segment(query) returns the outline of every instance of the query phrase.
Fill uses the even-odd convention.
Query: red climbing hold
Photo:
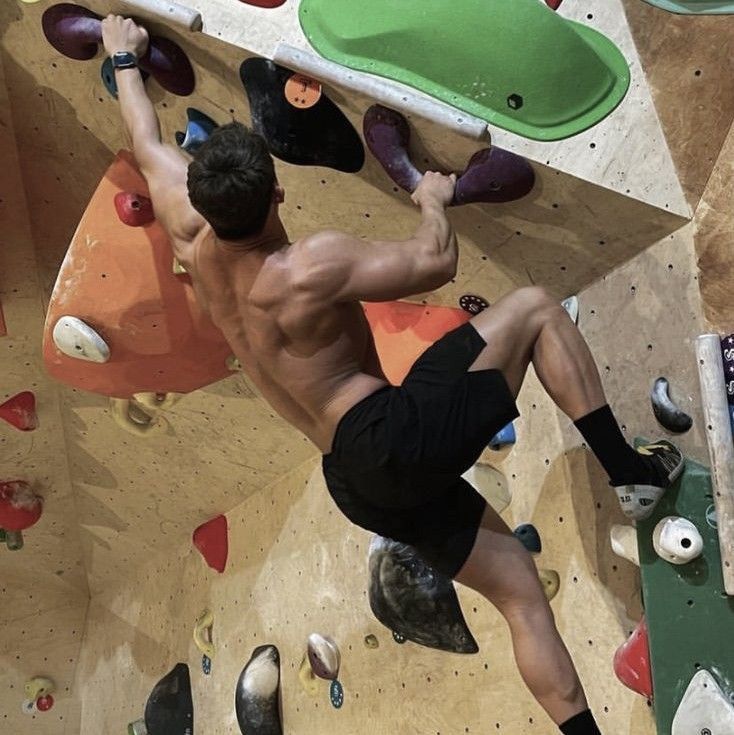
[[[38,698],[36,702],[36,706],[39,711],[44,712],[48,711],[52,708],[54,704],[54,700],[53,696],[49,695],[45,695]]]
[[[35,402],[35,397],[33,393],[29,391],[24,391],[12,397],[0,405],[0,418],[1,418],[16,428],[22,431],[31,431],[37,428],[38,424]]]
[[[0,527],[8,531],[22,531],[35,524],[39,519],[42,513],[42,499],[34,493],[26,482],[19,480],[14,481],[0,482]]]
[[[267,8],[274,8],[278,7],[283,4],[287,0],[241,0],[241,2],[258,7]]]
[[[648,631],[644,616],[630,637],[617,651],[614,658],[614,670],[619,681],[632,690],[648,698],[652,698],[653,692]]]
[[[224,572],[226,566],[228,554],[228,531],[226,516],[220,515],[198,527],[193,533],[193,543],[200,552],[209,566],[220,573]]]
[[[137,194],[129,192],[119,192],[114,199],[114,203],[119,219],[125,224],[132,227],[138,227],[146,225],[154,221],[155,217],[151,200],[147,197]]]
[[[548,7],[549,7],[554,10],[558,10],[563,0],[545,0]]]

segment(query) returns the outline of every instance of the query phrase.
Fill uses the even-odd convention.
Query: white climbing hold
[[[311,668],[314,674],[320,678],[331,680],[336,679],[338,675],[340,666],[340,652],[335,642],[330,638],[315,633],[308,636],[307,653]]]
[[[73,358],[98,363],[106,363],[110,357],[110,349],[100,335],[90,326],[78,318],[71,316],[61,316],[53,328],[53,340],[57,348],[64,354]]]
[[[713,676],[707,670],[701,670],[692,679],[679,706],[673,721],[671,735],[698,735],[703,732],[712,735],[734,735],[734,705],[723,693]]]
[[[496,468],[486,464],[476,463],[461,476],[474,487],[497,513],[501,513],[510,504],[511,496],[506,477]]]
[[[638,567],[640,566],[638,542],[636,529],[632,526],[628,526],[615,524],[611,527],[610,534],[611,544],[613,552],[618,556],[627,560]]]
[[[659,556],[670,563],[680,565],[688,563],[699,557],[703,550],[703,540],[695,525],[687,519],[669,516],[659,522],[653,532],[653,545],[656,552]]]
[[[578,323],[579,309],[579,304],[577,296],[571,296],[563,301],[562,304],[563,308],[567,311],[573,322],[576,324]]]

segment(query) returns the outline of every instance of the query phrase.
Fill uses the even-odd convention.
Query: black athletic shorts
[[[351,407],[338,424],[331,453],[323,457],[323,471],[330,494],[342,512],[357,525],[385,537],[413,545],[428,564],[453,578],[464,564],[474,544],[486,501],[461,475],[474,464],[493,436],[520,414],[503,375],[499,370],[467,372],[486,343],[469,322],[445,335],[420,356],[400,387],[386,386]]]

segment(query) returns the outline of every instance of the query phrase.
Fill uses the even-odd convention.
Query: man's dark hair
[[[263,229],[271,206],[276,179],[273,161],[263,138],[240,123],[234,122],[215,129],[209,138],[198,150],[188,168],[188,193],[192,205],[209,223],[218,237],[225,239],[240,239],[255,235]]]

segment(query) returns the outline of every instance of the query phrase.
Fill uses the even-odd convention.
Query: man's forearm
[[[160,127],[158,118],[153,105],[147,94],[141,74],[137,68],[117,70],[115,74],[122,117],[127,132],[132,142],[134,149],[150,142],[160,142]]]
[[[422,221],[415,235],[416,240],[429,245],[431,249],[435,249],[435,254],[441,256],[447,256],[455,259],[458,255],[456,235],[450,222],[446,215],[445,209],[440,203],[429,201],[421,204]]]

